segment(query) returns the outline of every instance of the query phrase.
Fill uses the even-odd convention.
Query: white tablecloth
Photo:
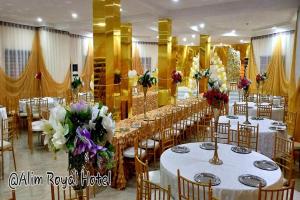
[[[274,120],[267,119],[261,120],[252,120],[249,116],[249,120],[252,126],[257,126],[255,125],[259,124],[258,143],[258,151],[263,154],[271,158],[273,154],[274,139],[277,132],[274,130],[268,129],[271,127]],[[238,116],[238,119],[230,119],[225,116],[220,116],[219,121],[220,122],[222,123],[230,121],[231,128],[229,129],[236,131],[237,131],[237,127],[238,121],[241,125],[246,120],[245,116]],[[281,133],[284,138],[285,136],[285,132],[279,132]]]
[[[7,119],[7,115],[6,108],[5,107],[1,107],[0,110],[0,140],[2,136],[2,121],[3,119]]]
[[[279,121],[283,121],[284,112],[284,108],[282,107],[274,107],[274,105],[273,104],[272,111],[272,119],[275,120]],[[257,116],[257,108],[256,103],[252,102],[248,102],[248,110],[249,116]],[[233,105],[232,103],[229,107],[229,113],[232,115],[234,112]],[[245,102],[235,102],[238,104],[245,104]],[[268,105],[268,103],[262,103],[262,105]]]
[[[204,150],[199,147],[200,143],[183,144],[190,149],[190,152],[185,154],[174,153],[169,149],[163,153],[160,159],[160,174],[161,178],[160,181],[162,186],[170,185],[171,187],[172,196],[176,199],[178,199],[177,174],[177,169],[179,169],[182,176],[187,178],[193,181],[194,174],[204,172],[211,173],[219,177],[221,181],[221,184],[217,186],[213,186],[213,196],[221,200],[252,200],[257,199],[258,189],[246,186],[237,181],[239,176],[245,174],[249,174],[256,175],[266,180],[267,184],[266,188],[274,188],[282,186],[282,176],[280,168],[275,171],[267,171],[256,168],[253,164],[254,161],[259,160],[271,160],[263,155],[253,151],[251,154],[238,154],[231,151],[231,145],[222,144],[218,144],[219,154],[220,159],[223,161],[223,165],[217,166],[218,165],[213,165],[208,162],[213,156],[214,151]]]

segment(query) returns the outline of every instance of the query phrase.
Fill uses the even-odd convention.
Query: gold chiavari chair
[[[142,160],[140,160],[138,156],[135,156],[135,166],[137,191],[137,199],[141,199],[142,195],[141,191],[142,189],[142,182],[143,180],[147,180],[152,182],[155,183],[159,183],[160,181],[160,172],[159,170],[149,171],[148,163],[147,159],[144,163]]]
[[[239,98],[239,102],[245,102],[246,101],[243,90],[240,90],[239,88],[238,92]]]
[[[270,100],[270,96],[263,94],[259,94],[258,97],[258,103],[272,103]]]
[[[234,115],[246,115],[247,109],[246,104],[236,104],[236,101],[233,106],[234,111]]]
[[[65,189],[61,189],[60,186],[54,186],[52,183],[51,186],[51,200],[90,200],[89,189],[88,185],[83,191],[83,193],[82,197],[79,197],[77,192],[73,190],[74,189],[70,186],[66,186],[68,187]]]
[[[164,125],[162,130],[161,133],[161,153],[163,152],[167,149],[173,147],[175,144],[175,138],[177,135],[172,126],[173,122],[173,115],[172,113],[168,113],[164,116],[163,125]]]
[[[1,179],[4,179],[4,152],[11,151],[13,156],[14,168],[15,172],[16,170],[16,163],[14,149],[14,138],[16,134],[17,125],[14,117],[9,117],[6,119],[2,119],[1,124],[1,129],[0,136],[1,134],[0,141],[0,147],[1,165]]]
[[[16,194],[15,190],[13,190],[11,191],[12,195],[12,197],[8,200],[16,200]]]
[[[40,98],[39,101],[39,110],[40,118],[43,118],[43,114],[44,116],[45,117],[46,116],[48,111],[49,111],[48,103],[48,99]],[[48,119],[46,118],[44,118],[44,119]]]
[[[251,149],[255,151],[257,151],[258,141],[258,137],[259,125],[255,126],[241,124],[240,125],[238,121],[237,145],[241,147],[245,147]]]
[[[270,119],[272,119],[272,104],[267,105],[259,104],[257,106],[257,117],[262,117]]]
[[[147,180],[143,180],[142,183],[142,198],[139,199],[142,200],[171,200],[171,189],[169,184],[167,189],[166,189],[157,184]]]
[[[286,187],[286,186],[281,187],[283,188],[273,189],[264,189],[260,184],[259,189],[258,196],[258,200],[294,200],[294,194],[295,180],[292,180],[290,185]]]
[[[287,116],[286,114],[284,122],[287,124],[287,131],[289,135],[293,135],[295,134],[296,124],[297,116],[297,112],[287,112]]]
[[[291,139],[285,138],[277,133],[275,137],[274,150],[273,155],[273,159],[282,170],[285,178],[286,179],[288,184],[289,184],[292,178],[294,166],[294,155],[293,157],[294,149],[294,143]]]
[[[211,200],[213,199],[212,195],[213,191],[212,192],[211,182],[207,183],[209,184],[193,182],[186,178],[181,176],[179,170],[177,170],[178,184],[178,190],[179,200]]]
[[[147,152],[148,160],[152,160],[153,158],[154,164],[155,165],[156,163],[156,156],[159,150],[160,146],[159,141],[152,139],[153,134],[154,135],[156,129],[156,125],[155,123],[149,124],[151,123],[147,123],[146,125],[142,127],[142,129],[144,137],[141,143],[141,144],[140,148],[147,149]]]
[[[230,120],[229,122],[219,123],[217,125],[218,141],[220,143],[226,144],[230,144],[231,140],[230,142]],[[215,127],[215,123],[212,123],[212,128]]]
[[[238,82],[230,82],[229,85],[229,90],[232,91],[237,91],[238,90],[237,83]]]
[[[10,116],[16,116],[19,112],[19,96],[15,96],[17,97],[6,97],[5,100],[6,101],[5,104],[7,111],[7,115]]]
[[[201,124],[197,124],[197,128],[196,132],[191,136],[195,137],[192,139],[195,140],[197,142],[212,142],[213,140],[213,127],[210,125]]]
[[[31,113],[33,120],[39,120],[40,118],[40,98],[31,98],[27,104],[28,105],[29,105],[31,112]],[[27,114],[28,116],[28,113]]]

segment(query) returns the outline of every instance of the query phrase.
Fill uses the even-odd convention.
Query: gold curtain
[[[58,84],[53,78],[46,68],[41,48],[39,35],[38,31],[36,31],[33,42],[32,49],[29,59],[24,71],[22,73],[18,79],[14,79],[6,75],[4,71],[0,67],[0,90],[2,95],[0,97],[0,102],[5,102],[5,97],[27,98],[41,96],[60,96],[65,95],[66,91],[70,90],[71,76],[70,68],[63,82]],[[83,70],[82,77],[85,83],[85,87],[89,88],[89,84],[93,70],[93,51],[91,46],[89,49],[88,56]],[[40,71],[42,75],[40,80],[35,79],[35,75]]]
[[[246,56],[247,58],[247,51],[250,45],[248,44],[232,44],[231,47],[240,52],[240,60],[243,61]]]
[[[183,75],[184,79],[184,80],[181,84],[181,86],[188,86],[190,71],[191,68],[193,63],[193,58],[195,55],[195,51],[192,47],[180,45],[178,47],[177,60],[178,58],[177,63],[176,70],[181,71]]]
[[[285,69],[284,66],[282,54],[282,40],[280,35],[277,40],[276,45],[274,50],[270,61],[268,65],[267,70],[268,79],[267,79],[265,84],[264,85],[264,91],[268,94],[269,94],[277,96],[283,96],[287,95],[288,91],[288,82],[286,79]]]
[[[32,47],[32,50],[27,64],[24,71],[22,73],[19,78],[15,79],[12,78],[6,75],[4,71],[0,67],[0,89],[1,93],[0,98],[0,102],[5,102],[5,97],[13,97],[20,98],[38,96],[39,94],[39,85],[38,80],[35,79],[35,74],[39,71],[38,69],[38,65],[37,61],[39,56],[39,47],[37,37],[38,33],[36,33],[35,36]]]
[[[139,51],[136,45],[133,45],[133,50],[132,65],[132,70],[136,70],[137,74],[141,75],[141,74],[145,73],[144,72],[141,60],[139,53]]]
[[[88,53],[86,58],[85,65],[82,71],[81,78],[84,83],[84,85],[82,89],[85,93],[86,92],[90,90],[90,83],[92,79],[92,76],[94,72],[93,57],[93,45],[91,41],[89,43],[88,49]]]
[[[216,48],[215,46],[214,52],[217,53],[217,54],[220,58],[225,68],[227,67],[228,51],[229,47],[227,46],[217,46]]]
[[[250,86],[250,90],[251,92],[255,92],[257,88],[256,80],[256,76],[258,73],[257,65],[256,64],[254,54],[253,45],[251,42],[249,52],[249,61],[247,71],[247,78],[251,80],[252,82],[252,84]]]

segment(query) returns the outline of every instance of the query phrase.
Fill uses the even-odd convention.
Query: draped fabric
[[[92,79],[92,76],[94,72],[93,57],[93,48],[92,41],[90,41],[88,45],[88,53],[86,58],[84,67],[82,71],[81,76],[82,80],[84,83],[82,90],[85,92],[90,90],[90,83]]]
[[[88,82],[86,90],[88,90],[89,83],[93,72],[93,51],[91,46],[87,57],[88,42],[92,40],[79,36],[71,35],[69,34],[68,44],[58,40],[52,44],[48,41],[46,41],[47,45],[42,43],[40,36],[44,37],[43,39],[44,43],[46,37],[54,37],[34,27],[19,25],[15,25],[10,23],[0,22],[0,92],[1,90],[0,102],[4,102],[6,97],[6,96],[11,97],[24,98],[40,96],[62,96],[66,91],[70,89],[71,76],[70,67],[70,63],[77,63],[79,66],[79,76],[81,71],[84,82]],[[57,51],[62,53],[62,49],[70,53],[63,53],[64,56],[60,56],[55,53],[55,49],[61,49]],[[41,80],[35,79],[35,75],[39,72],[41,72]],[[48,67],[45,60],[52,65]],[[51,62],[51,55],[53,55],[53,59]],[[60,46],[67,45],[67,48]],[[58,73],[60,77],[58,81]],[[14,68],[15,73],[12,72]],[[29,48],[29,43],[31,44]]]
[[[144,73],[144,67],[142,65],[141,58],[139,52],[139,50],[136,45],[133,45],[133,50],[132,65],[132,70],[136,70],[137,74],[141,75],[142,74]]]
[[[249,50],[250,45],[248,44],[232,44],[231,47],[235,49],[235,50],[240,52],[240,57],[241,61],[243,61],[245,57],[249,56],[247,54]]]
[[[36,29],[33,27],[22,25],[4,22],[0,22],[0,66],[5,73],[12,78],[17,78],[21,75],[25,68],[29,60],[32,48],[34,36],[35,36]]]
[[[215,51],[217,54],[220,58],[225,68],[227,67],[228,51],[229,47],[227,46],[219,46],[215,47],[214,53]]]
[[[38,82],[35,78],[35,75],[38,71],[38,65],[37,61],[39,56],[38,49],[38,42],[36,38],[37,34],[34,40],[32,45],[31,52],[27,65],[26,64],[25,69],[18,78],[15,79],[8,76],[5,72],[1,66],[0,71],[0,89],[1,93],[0,98],[0,102],[5,102],[5,98],[6,96],[19,98],[17,97],[26,97],[37,96],[39,95],[39,91]]]
[[[257,90],[256,76],[258,73],[257,65],[256,64],[254,55],[253,46],[251,42],[249,50],[249,59],[247,71],[247,78],[252,81],[252,84],[250,86],[250,91],[253,92]]]
[[[286,75],[283,61],[282,52],[282,42],[281,37],[278,37],[277,40],[275,48],[270,61],[267,68],[267,72],[268,78],[265,83],[263,87],[264,87],[264,91],[268,94],[269,94],[277,96],[284,96],[288,94],[288,82],[286,78]]]

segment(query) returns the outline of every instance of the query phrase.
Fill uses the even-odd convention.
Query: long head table
[[[115,134],[113,138],[113,144],[115,147],[116,152],[115,155],[115,161],[116,163],[114,173],[113,182],[113,186],[120,189],[124,189],[126,186],[126,179],[124,173],[124,163],[123,152],[125,148],[129,147],[134,145],[134,138],[138,132],[138,128],[133,128],[131,124],[136,123],[143,124],[147,122],[143,120],[145,115],[141,114],[133,117],[134,118],[126,119],[122,120],[116,123],[116,129]],[[155,117],[161,115],[165,114],[173,108],[174,108],[174,105],[168,105],[161,107],[151,111],[147,112],[147,118],[151,119],[150,123],[154,123]],[[195,98],[191,98],[185,100],[178,103],[180,105],[191,105],[191,103],[200,100]]]

